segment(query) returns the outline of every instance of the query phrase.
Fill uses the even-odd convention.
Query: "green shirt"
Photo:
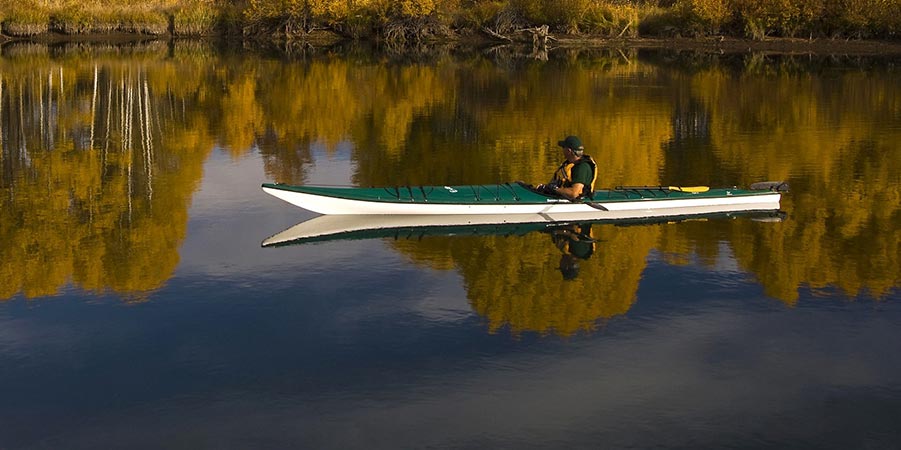
[[[589,187],[591,184],[593,176],[593,171],[591,165],[587,163],[577,163],[573,168],[571,173],[572,179],[572,183],[580,183],[587,187]]]

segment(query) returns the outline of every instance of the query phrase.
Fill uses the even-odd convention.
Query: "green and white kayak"
[[[522,183],[511,183],[487,185],[374,187],[367,188],[276,184],[266,183],[262,185],[263,191],[292,204],[313,212],[326,215],[479,215],[565,215],[567,220],[597,220],[611,218],[661,217],[714,212],[777,210],[786,183],[765,182],[752,185],[752,189],[662,186],[624,186],[596,191],[592,197],[574,201],[541,193]]]

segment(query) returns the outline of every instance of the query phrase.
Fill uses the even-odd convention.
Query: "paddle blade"
[[[789,192],[789,186],[787,182],[777,181],[767,181],[765,182],[759,182],[751,184],[750,187],[751,190],[769,190],[779,192]]]
[[[680,187],[680,186],[669,186],[668,189],[672,191],[678,191],[683,192],[696,193],[707,192],[710,188],[707,186]]]

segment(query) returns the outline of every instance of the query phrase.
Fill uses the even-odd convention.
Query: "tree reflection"
[[[437,237],[417,241],[403,240],[391,242],[397,249],[413,257],[415,261],[437,269],[456,268],[463,276],[469,301],[475,311],[487,320],[489,331],[494,332],[506,327],[516,334],[527,331],[568,336],[581,331],[593,331],[601,320],[626,313],[634,302],[641,275],[646,265],[646,259],[659,234],[659,226],[618,227],[607,224],[554,226],[544,232],[513,236],[506,235]],[[581,259],[578,276],[564,282],[568,274],[559,270],[561,258],[577,256]],[[577,235],[587,247],[571,248]],[[603,247],[597,251],[593,248],[599,244]]]
[[[772,179],[789,180],[794,189],[783,201],[790,220],[764,228],[743,221],[718,230],[714,239],[706,227],[640,228],[619,231],[560,293],[559,276],[560,251],[533,235],[516,242],[493,238],[444,244],[448,258],[428,263],[462,270],[473,307],[487,318],[493,331],[507,323],[512,329],[571,333],[629,309],[649,251],[657,247],[674,263],[696,256],[711,265],[725,249],[762,283],[769,295],[793,305],[800,289],[839,288],[849,296],[889,296],[898,283],[901,200],[901,126],[901,88],[891,70],[866,65],[850,72],[792,58],[655,60],[635,51],[551,51],[547,61],[525,58],[439,55],[424,62],[401,61],[377,54],[343,57],[325,54],[287,61],[244,55],[222,55],[190,44],[153,45],[106,51],[51,51],[45,46],[5,46],[0,64],[0,259],[0,298],[49,296],[69,282],[89,290],[139,294],[162,286],[178,264],[178,245],[185,237],[188,204],[201,179],[203,161],[217,145],[237,158],[258,150],[271,179],[302,184],[314,162],[312,145],[334,151],[340,143],[349,143],[354,182],[361,185],[454,184],[546,179],[558,161],[557,138],[576,131],[599,164],[599,186],[671,183],[729,185]],[[427,257],[400,243],[398,249],[418,260]],[[602,295],[591,289],[595,282],[610,287]],[[498,277],[480,276],[487,262]]]
[[[96,292],[111,290],[135,299],[144,298],[141,293],[158,288],[168,280],[178,263],[178,247],[186,232],[188,202],[202,175],[202,164],[212,147],[212,141],[192,127],[197,112],[188,117],[190,99],[172,91],[199,81],[176,73],[186,70],[178,61],[146,60],[140,57],[58,61],[39,51],[30,51],[2,60],[0,107],[3,140],[2,177],[3,195],[0,199],[0,257],[4,262],[0,271],[0,298],[7,298],[22,291],[27,298],[53,295],[68,282]]]

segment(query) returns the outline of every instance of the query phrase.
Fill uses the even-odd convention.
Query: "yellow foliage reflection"
[[[584,225],[578,230],[593,237],[596,247],[587,258],[578,257],[578,272],[569,274],[561,270],[561,260],[570,254],[561,248],[553,230],[510,236],[431,237],[418,242],[401,240],[393,243],[395,247],[422,263],[438,269],[457,268],[464,278],[468,298],[474,310],[486,319],[491,333],[507,326],[515,335],[526,330],[569,336],[578,332],[593,331],[599,320],[627,313],[634,301],[647,256],[657,241],[660,227],[652,226],[618,227],[596,224],[592,226]]]
[[[179,261],[178,248],[186,233],[187,207],[202,175],[202,164],[212,147],[212,140],[196,130],[182,126],[187,98],[172,91],[199,85],[199,78],[186,76],[186,64],[178,59],[166,59],[164,53],[84,61],[77,58],[54,60],[39,50],[14,55],[0,62],[2,130],[4,138],[0,214],[0,299],[22,292],[28,298],[52,295],[69,282],[83,289],[99,292],[110,290],[137,299],[166,283]]]
[[[793,305],[800,289],[839,289],[852,297],[886,298],[899,284],[901,232],[901,126],[901,87],[891,70],[865,67],[855,71],[833,70],[790,58],[776,62],[753,56],[741,61],[704,59],[658,62],[635,51],[555,50],[547,62],[510,54],[452,56],[437,54],[424,61],[402,61],[375,54],[337,56],[326,53],[289,61],[246,55],[221,55],[202,46],[180,43],[106,52],[77,50],[52,54],[45,46],[4,46],[0,70],[0,298],[50,296],[69,283],[88,290],[140,295],[163,285],[179,263],[178,248],[186,233],[187,208],[202,176],[202,164],[213,148],[225,148],[235,159],[257,150],[271,180],[302,184],[314,164],[311,147],[349,148],[354,182],[361,185],[471,184],[518,180],[545,182],[561,157],[556,140],[577,133],[600,165],[598,186],[677,184],[743,185],[767,179],[789,181],[794,190],[785,197],[786,222],[763,225],[748,221],[666,227],[600,229],[604,246],[559,293],[559,253],[546,234],[520,237],[434,238],[423,248],[399,242],[397,248],[417,261],[462,272],[473,308],[486,317],[493,331],[502,327],[568,334],[591,328],[597,320],[629,310],[649,251],[657,248],[668,262],[682,264],[695,259],[713,265],[724,252],[760,281],[769,295]],[[599,283],[607,287],[602,293],[591,288]]]
[[[901,280],[901,169],[901,130],[896,123],[901,114],[901,86],[888,74],[878,77],[858,72],[844,73],[840,76],[812,77],[789,64],[766,66],[765,74],[755,67],[739,76],[720,70],[710,70],[698,75],[695,84],[697,95],[711,111],[710,131],[718,166],[745,175],[740,181],[747,182],[756,174],[773,179],[793,179],[793,193],[786,199],[791,218],[771,233],[762,235],[754,242],[732,238],[735,251],[747,268],[760,276],[768,293],[791,303],[796,302],[798,287],[822,288],[837,287],[850,296],[865,294],[879,299],[887,295]],[[775,265],[780,271],[767,270]]]

